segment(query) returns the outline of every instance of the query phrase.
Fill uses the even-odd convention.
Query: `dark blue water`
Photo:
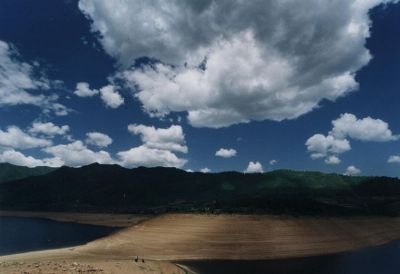
[[[400,242],[394,242],[382,246],[363,249],[359,251],[345,253],[338,255],[334,255],[311,257],[299,259],[290,259],[266,261],[213,261],[191,262],[182,262],[182,264],[188,266],[192,269],[201,274],[257,274],[261,273],[274,274],[400,274]]]
[[[83,224],[60,222],[42,219],[34,218],[4,217],[0,217],[0,255],[3,255],[30,251],[73,246],[83,244],[110,234],[116,230],[116,228]]]

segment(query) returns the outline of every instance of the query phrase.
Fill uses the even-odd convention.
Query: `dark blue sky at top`
[[[331,128],[331,121],[339,117],[341,113],[350,112],[360,118],[369,116],[387,121],[394,134],[400,134],[400,21],[400,3],[386,7],[377,7],[371,11],[372,26],[371,37],[367,41],[367,47],[373,56],[371,62],[358,73],[356,78],[360,85],[360,89],[334,102],[323,101],[320,108],[293,120],[280,122],[265,121],[236,125],[221,129],[195,128],[183,121],[182,123],[190,153],[182,156],[189,160],[184,168],[198,169],[209,166],[213,171],[230,170],[244,170],[249,161],[260,161],[266,170],[281,168],[301,170],[316,170],[341,173],[350,165],[355,165],[365,174],[400,176],[399,165],[386,163],[389,155],[400,155],[400,141],[383,143],[352,141],[352,150],[341,155],[342,163],[335,166],[326,165],[322,160],[311,160],[304,144],[309,137],[316,133],[326,134]],[[21,60],[30,62],[38,61],[50,79],[62,80],[64,84],[61,89],[47,91],[57,93],[61,96],[59,101],[75,111],[69,115],[60,117],[55,116],[43,117],[39,108],[31,106],[22,106],[4,107],[0,109],[0,129],[13,124],[25,129],[37,118],[60,125],[67,124],[71,126],[71,132],[75,139],[84,139],[87,132],[96,131],[105,133],[112,137],[114,142],[107,150],[112,153],[128,149],[141,143],[138,136],[132,136],[127,130],[127,125],[133,123],[151,125],[158,127],[169,127],[172,123],[167,120],[163,121],[150,117],[142,111],[140,103],[134,99],[130,91],[121,90],[126,103],[117,109],[105,108],[103,103],[98,97],[90,98],[78,98],[73,93],[76,83],[82,81],[90,83],[92,88],[99,88],[107,84],[107,77],[115,73],[117,65],[113,59],[105,53],[95,36],[90,30],[90,22],[78,9],[76,1],[57,1],[1,0],[0,5],[0,40],[13,44],[19,51]],[[215,157],[215,151],[221,147],[234,148],[238,151],[238,156],[228,159]],[[25,153],[33,156],[42,157],[42,151],[35,149]],[[271,168],[268,162],[274,158],[280,162]]]

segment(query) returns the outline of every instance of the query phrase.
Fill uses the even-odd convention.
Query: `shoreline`
[[[305,257],[332,254],[356,250],[364,247],[381,245],[400,238],[400,217],[368,217],[342,218],[331,217],[323,218],[274,216],[264,215],[249,215],[221,214],[217,215],[205,214],[168,214],[156,216],[125,214],[120,214],[76,213],[0,211],[0,216],[7,216],[49,219],[59,221],[101,225],[121,228],[111,234],[83,245],[73,248],[99,256],[112,254],[113,257],[124,258],[128,252],[132,258],[137,253],[149,259],[174,261],[207,260],[257,260]],[[241,249],[241,253],[234,250],[238,245]]]
[[[34,218],[38,218],[51,220],[61,222],[68,222],[84,224],[104,226],[111,227],[124,228],[132,226],[149,219],[155,216],[150,215],[140,214],[123,214],[101,213],[91,213],[69,212],[62,212],[22,211],[18,211],[0,210],[0,217],[11,217]]]
[[[353,251],[372,246],[382,245],[400,239],[400,218],[392,217],[325,218],[321,219],[306,217],[297,218],[280,216],[178,214],[168,214],[156,216],[141,216],[137,218],[130,214],[119,214],[115,216],[111,214],[53,213],[28,213],[20,213],[15,217],[42,217],[46,215],[52,219],[96,224],[100,223],[115,227],[114,220],[121,229],[110,235],[82,245],[68,248],[39,251],[4,256],[0,256],[0,273],[23,273],[23,265],[11,265],[22,261],[26,267],[29,262],[48,264],[67,262],[69,269],[74,261],[86,267],[98,267],[116,273],[125,273],[116,266],[137,271],[128,273],[147,273],[141,271],[146,267],[161,269],[173,269],[177,273],[184,273],[191,270],[184,263],[191,261],[222,260],[227,261],[232,260],[249,261],[299,258],[334,254]],[[149,264],[135,264],[133,259],[137,256]],[[9,216],[14,213],[1,211],[0,216]],[[11,272],[17,268],[22,271]],[[3,263],[12,264],[5,267]]]

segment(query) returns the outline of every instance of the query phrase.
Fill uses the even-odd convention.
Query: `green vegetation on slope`
[[[0,183],[2,183],[34,176],[43,175],[55,170],[55,168],[47,167],[46,166],[38,167],[31,168],[23,166],[18,166],[7,163],[0,163]]]
[[[232,212],[255,213],[332,215],[364,214],[391,215],[400,213],[400,180],[395,178],[381,177],[353,177],[334,174],[325,174],[317,172],[301,172],[286,170],[281,170],[260,174],[245,174],[237,172],[209,173],[189,173],[175,168],[143,168],[128,169],[115,165],[105,165],[94,164],[80,168],[63,167],[47,174],[0,184],[0,209],[11,209],[115,212],[128,212],[157,213],[169,211],[182,212]]]

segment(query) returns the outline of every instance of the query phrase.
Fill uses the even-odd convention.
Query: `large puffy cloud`
[[[24,154],[11,148],[7,148],[0,151],[0,162],[7,162],[12,164],[31,167],[40,166],[46,166],[59,167],[64,165],[67,166],[78,167],[97,162],[101,164],[112,164],[117,162],[110,156],[108,152],[102,150],[100,151],[93,151],[88,148],[80,141],[75,141],[68,144],[62,144],[46,147],[41,150],[51,156],[49,157],[38,159]]]
[[[18,56],[17,52],[8,44],[0,40],[0,105],[11,105],[26,104],[41,105],[46,96],[43,95],[31,94],[27,91],[37,89],[49,89],[50,85],[49,80],[45,78],[40,78],[34,77],[34,66],[24,62],[19,61],[16,57]]]
[[[354,114],[346,113],[341,115],[338,119],[332,121],[332,129],[327,136],[320,134],[315,134],[307,140],[305,144],[312,159],[325,158],[325,163],[330,164],[338,164],[341,162],[337,155],[351,150],[351,146],[348,138],[361,141],[385,142],[392,141],[399,139],[399,135],[394,135],[390,129],[388,124],[382,120],[369,117],[358,119]]]
[[[257,161],[257,162],[250,161],[248,165],[248,166],[244,172],[247,173],[262,173],[264,172],[263,167],[261,163]]]
[[[6,162],[17,165],[30,167],[43,166],[59,167],[64,165],[67,166],[78,167],[96,162],[103,164],[112,164],[116,162],[111,157],[107,151],[100,151],[96,152],[89,149],[80,141],[76,141],[69,144],[63,144],[45,148],[42,150],[52,156],[42,159],[38,159],[31,156],[28,156],[20,152],[13,149],[6,149],[0,153],[0,162]]]
[[[5,42],[0,40],[0,106],[33,105],[40,107],[46,112],[54,112],[55,114],[60,116],[67,115],[70,111],[67,107],[57,102],[58,96],[54,95],[44,94],[38,91],[42,91],[49,90],[53,85],[57,85],[58,81],[51,81],[41,74],[39,66],[37,63],[31,64],[21,61],[18,53],[16,49]]]
[[[44,138],[40,138],[32,136],[26,133],[16,126],[10,126],[4,131],[0,129],[0,146],[8,148],[25,149],[50,146],[52,143],[51,141]]]
[[[188,149],[186,145],[182,127],[178,125],[173,125],[168,128],[157,128],[150,126],[132,124],[128,126],[128,129],[132,134],[139,135],[143,143],[149,148],[153,148],[174,151],[178,152],[187,153]]]
[[[33,123],[29,129],[29,133],[36,135],[40,134],[40,138],[36,136],[30,135],[19,128],[15,126],[8,127],[6,131],[0,130],[0,162],[7,162],[19,165],[30,166],[67,166],[78,167],[96,162],[102,164],[119,164],[126,167],[143,166],[149,166],[182,167],[186,164],[187,160],[178,157],[175,152],[184,153],[188,152],[182,128],[174,125],[168,128],[157,128],[141,125],[129,125],[129,131],[135,135],[139,135],[144,144],[125,151],[121,151],[116,154],[119,159],[115,159],[105,150],[95,151],[87,147],[83,142],[79,140],[66,144],[53,145],[51,140],[55,135],[65,133],[69,130],[69,128],[57,126],[51,123]],[[97,132],[88,132],[85,143],[99,147],[105,147],[111,144],[112,140],[108,135]],[[42,159],[38,159],[24,154],[14,149],[29,149],[31,148],[39,148],[50,156]],[[48,138],[42,138],[43,135]]]
[[[29,130],[30,133],[37,134],[41,134],[49,136],[61,135],[65,135],[70,129],[69,125],[58,126],[50,122],[42,123],[44,122],[34,122]]]
[[[0,162],[5,162],[10,163],[15,165],[32,167],[45,165],[43,161],[38,159],[36,159],[30,156],[26,156],[20,152],[11,149],[9,150],[3,151],[0,155]]]
[[[5,162],[10,163],[15,165],[31,167],[42,166],[48,166],[57,167],[61,165],[62,164],[54,159],[47,158],[45,159],[37,159],[31,156],[27,156],[20,152],[13,149],[8,149],[0,153],[0,162]]]
[[[86,141],[87,144],[94,145],[100,147],[106,147],[110,145],[113,141],[112,138],[105,134],[98,132],[90,132],[85,135],[87,136]]]
[[[344,138],[348,137],[356,140],[382,142],[396,140],[400,137],[399,136],[395,136],[389,128],[389,124],[381,120],[368,117],[362,119],[358,119],[354,114],[346,113],[341,115],[338,119],[332,121],[333,127],[332,131],[329,133],[337,138]]]
[[[41,148],[50,146],[53,144],[51,140],[53,138],[57,135],[68,137],[66,134],[70,129],[69,125],[58,126],[50,122],[33,122],[31,126],[25,131],[21,129],[17,126],[10,126],[5,130],[0,129],[0,149],[9,149],[11,148],[23,150],[24,149]],[[17,154],[13,152],[12,156]],[[19,156],[18,159],[22,159]]]
[[[105,50],[126,68],[133,64],[138,58],[146,56],[161,61],[154,64],[130,68],[119,75],[130,85],[148,113],[161,116],[178,111],[187,111],[190,124],[200,127],[222,127],[252,120],[275,120],[292,119],[312,110],[324,99],[333,101],[358,87],[355,77],[356,72],[370,61],[371,56],[364,43],[369,36],[370,21],[368,14],[370,9],[382,3],[397,2],[386,0],[343,0],[327,2],[315,0],[309,1],[244,1],[240,0],[202,1],[134,1],[80,0],[79,7],[92,21],[92,30],[101,34],[99,38]]]
[[[126,167],[133,167],[140,166],[153,167],[157,166],[172,167],[182,167],[187,161],[187,160],[179,158],[173,153],[170,151],[162,149],[150,148],[144,145],[140,145],[142,146],[135,147],[127,151],[123,151],[116,154],[120,157],[120,164]]]
[[[100,151],[96,152],[89,149],[84,145],[82,141],[75,141],[69,144],[62,144],[54,146],[44,148],[43,151],[53,156],[50,161],[57,163],[60,165],[65,165],[70,166],[77,167],[85,165],[96,162],[102,164],[111,164],[115,162],[111,157],[109,153],[105,151]]]
[[[216,150],[215,156],[226,158],[230,158],[236,156],[237,152],[235,149],[230,149],[220,148],[217,152]]]
[[[187,153],[188,149],[186,145],[184,134],[181,126],[173,125],[168,128],[157,128],[150,126],[132,124],[128,126],[128,130],[135,135],[139,135],[143,143],[141,146],[135,147],[128,150],[117,153],[120,164],[127,167],[142,166],[147,166],[152,167],[156,166],[175,167],[181,168],[186,164],[187,160],[178,157],[174,152],[183,153]]]
[[[115,162],[108,152],[104,151],[94,151],[90,149],[81,141],[74,141],[68,144],[63,144],[53,145],[50,139],[57,135],[64,134],[70,129],[65,127],[58,127],[51,123],[33,123],[33,126],[28,131],[33,134],[40,134],[48,138],[37,137],[27,134],[19,128],[15,126],[8,127],[6,131],[0,130],[0,162],[6,162],[18,165],[31,167],[38,166],[49,166],[58,167],[63,165],[77,167],[97,162],[103,164],[111,164]],[[40,159],[26,155],[19,151],[15,150],[30,149],[33,148],[41,148],[41,150],[50,156]],[[97,141],[99,147],[100,143],[104,145],[107,140],[97,138],[91,138],[91,141]]]
[[[307,150],[311,153],[311,158],[316,159],[326,157],[330,153],[336,154],[340,154],[350,150],[351,149],[350,142],[345,139],[337,139],[330,135],[326,136],[321,134],[315,134],[306,141]]]

